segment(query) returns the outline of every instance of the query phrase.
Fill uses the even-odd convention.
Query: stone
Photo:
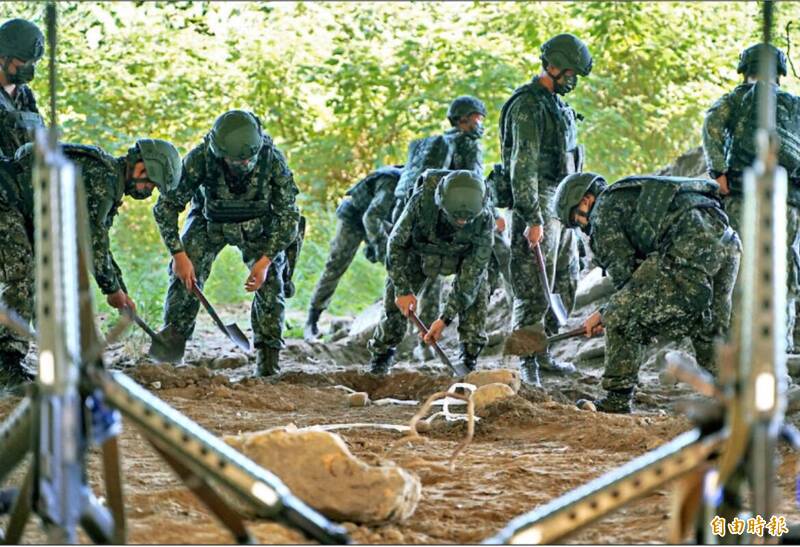
[[[475,412],[478,413],[489,405],[497,401],[515,396],[514,390],[508,385],[504,383],[492,383],[483,385],[476,389],[472,396],[475,408]]]
[[[604,357],[605,353],[605,343],[603,335],[588,340],[582,344],[576,354],[576,361],[583,362]]]
[[[506,369],[496,369],[494,370],[480,370],[471,372],[466,376],[464,381],[479,387],[490,384],[497,383],[508,385],[515,395],[519,391],[521,384],[520,376],[518,370]]]
[[[348,403],[350,407],[364,407],[369,405],[370,401],[368,393],[364,392],[356,392],[348,395]]]
[[[575,303],[575,308],[577,309],[604,299],[612,295],[616,291],[609,276],[603,276],[601,268],[592,268],[579,282],[576,290]]]
[[[291,426],[223,438],[226,442],[260,465],[278,476],[294,494],[307,504],[333,520],[369,524],[404,521],[414,513],[421,496],[421,482],[416,475],[390,462],[381,466],[371,466],[352,455],[342,438],[330,432],[309,430],[299,431]]]
[[[577,403],[577,407],[581,410],[589,411],[593,412],[597,412],[596,406],[593,401],[583,399]]]
[[[205,365],[209,367],[209,368],[217,370],[222,369],[233,369],[248,365],[248,359],[246,355],[235,353],[227,353],[219,357],[215,358]]]
[[[371,335],[375,327],[379,324],[383,311],[382,301],[377,301],[368,307],[357,316],[355,318],[349,328],[349,337],[357,337],[362,334],[368,333]]]

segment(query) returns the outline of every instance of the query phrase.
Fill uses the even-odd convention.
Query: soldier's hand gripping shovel
[[[228,325],[224,324],[202,292],[195,283],[193,284],[192,291],[212,318],[217,327],[233,342],[242,349],[249,352],[251,348],[249,341],[246,336],[236,324],[232,323]]]
[[[466,376],[469,372],[459,363],[458,365],[454,365],[438,344],[439,343],[433,341],[431,345],[444,365],[448,366],[457,376]],[[428,329],[425,325],[419,318],[413,310],[409,314],[409,318],[416,326],[424,338],[428,333]]]
[[[535,354],[544,352],[550,344],[563,340],[584,335],[586,329],[582,326],[547,338],[540,325],[528,326],[513,332],[507,339],[504,344],[503,355],[511,355],[525,357]]]

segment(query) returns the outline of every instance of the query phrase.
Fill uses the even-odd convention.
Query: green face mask
[[[8,70],[11,62],[11,60],[7,60],[3,66],[3,70],[9,83],[17,85],[26,84],[33,80],[35,76],[35,61],[29,61],[22,65],[17,66],[15,74],[9,74]]]

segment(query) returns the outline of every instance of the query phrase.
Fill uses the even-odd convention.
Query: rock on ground
[[[504,383],[490,383],[479,387],[472,395],[472,399],[474,403],[476,413],[479,413],[489,405],[495,402],[515,396],[515,392],[510,386]]]
[[[329,432],[278,428],[265,431],[225,437],[226,442],[260,465],[277,475],[296,496],[326,516],[335,520],[362,523],[402,522],[414,513],[421,496],[421,484],[418,476],[392,464],[377,467],[369,465],[353,456],[340,436]]]
[[[513,393],[517,393],[520,388],[521,382],[518,370],[506,369],[496,369],[492,370],[480,370],[471,372],[466,376],[464,381],[479,387],[490,384],[498,383],[507,385],[512,389]]]

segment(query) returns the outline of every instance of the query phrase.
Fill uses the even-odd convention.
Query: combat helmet
[[[588,48],[583,41],[572,34],[564,33],[556,36],[545,42],[541,47],[541,57],[545,70],[550,64],[562,70],[572,69],[577,75],[584,76],[588,76],[591,72],[593,60]]]
[[[138,139],[133,147],[143,162],[147,173],[147,179],[155,184],[161,191],[176,187],[180,179],[182,170],[181,158],[175,146],[168,142],[160,139]]]
[[[751,46],[743,50],[740,54],[737,68],[737,72],[746,76],[753,75],[758,73],[758,67],[763,49],[766,48],[770,55],[775,56],[776,70],[780,76],[787,76],[787,58],[783,51],[770,44],[759,43]]]
[[[460,119],[473,113],[478,113],[487,117],[487,111],[483,102],[474,96],[466,95],[458,97],[451,102],[447,112],[447,118],[454,127]]]
[[[579,227],[571,218],[572,210],[578,205],[585,194],[591,190],[597,193],[606,186],[606,182],[603,177],[595,173],[587,172],[575,173],[567,176],[561,181],[557,187],[552,201],[554,213],[564,226],[570,228]]]
[[[449,221],[456,225],[462,225],[479,215],[485,206],[486,200],[486,187],[482,178],[471,171],[463,170],[458,170],[450,173],[443,178],[437,187],[434,197],[435,203],[445,214]]]
[[[5,57],[11,57],[26,61],[38,61],[43,56],[44,50],[44,36],[40,29],[32,22],[22,19],[11,19],[0,25],[0,56]]]
[[[213,155],[219,159],[224,159],[236,161],[243,161],[256,158],[263,144],[263,138],[260,121],[254,114],[241,110],[230,110],[217,118],[209,134],[209,148]]]

